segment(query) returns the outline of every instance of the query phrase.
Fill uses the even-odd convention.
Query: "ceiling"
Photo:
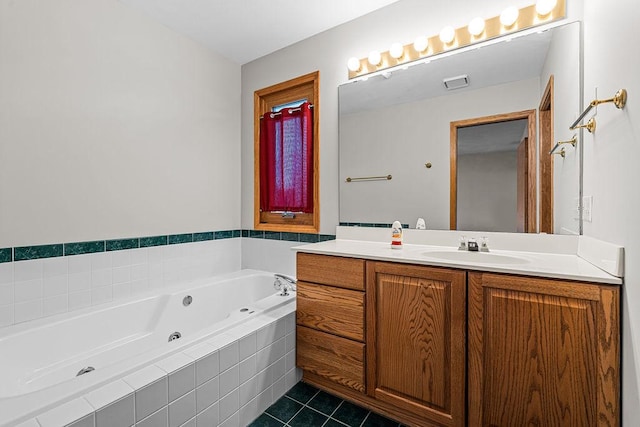
[[[144,14],[174,30],[185,35],[227,58],[241,65],[324,31],[364,15],[399,0],[268,0],[118,0],[124,4],[140,11]]]

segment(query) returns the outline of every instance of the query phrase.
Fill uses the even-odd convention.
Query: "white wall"
[[[517,150],[489,153],[478,153],[458,156],[457,213],[457,225],[459,230],[471,230],[513,232],[517,232]]]
[[[594,134],[584,133],[584,195],[593,196],[593,222],[584,222],[584,235],[623,245],[625,249],[625,275],[622,300],[622,386],[623,426],[637,425],[640,414],[640,312],[637,308],[640,298],[640,192],[638,185],[640,181],[640,169],[637,164],[640,157],[640,81],[640,58],[634,45],[640,37],[638,22],[640,15],[640,4],[632,0],[620,0],[613,2],[602,0],[585,1],[584,31],[584,103],[592,101],[596,87],[599,99],[611,97],[620,88],[628,89],[629,97],[625,110],[618,110],[611,104],[599,106],[597,112],[597,129]]]
[[[340,161],[349,168],[342,171],[340,182],[340,219],[344,222],[392,222],[396,220],[413,225],[419,216],[424,218],[429,229],[450,229],[450,122],[460,120],[537,108],[539,101],[539,80],[535,78],[458,93],[374,110],[344,115],[340,119]],[[357,183],[345,183],[346,176],[365,176],[392,174],[393,180]],[[425,162],[432,162],[433,168],[425,168]],[[382,197],[387,202],[380,204]]]
[[[0,247],[92,240],[240,228],[240,119],[240,67],[113,0],[0,0]]]
[[[553,36],[540,79],[540,98],[545,91],[550,75],[554,75],[554,116],[553,121],[555,141],[570,140],[573,135],[581,133],[567,129],[581,112],[580,95],[581,86],[577,83],[581,79],[579,63],[582,59],[579,47],[581,30],[579,23],[554,29]],[[579,224],[577,212],[580,180],[580,152],[583,143],[579,141],[575,149],[565,144],[565,157],[553,156],[554,184],[554,233],[569,234],[579,234]],[[547,156],[549,153],[539,153],[540,156]]]

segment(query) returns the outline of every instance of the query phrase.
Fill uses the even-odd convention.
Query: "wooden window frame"
[[[319,233],[320,206],[319,201],[319,80],[319,70],[305,75],[255,91],[254,96],[254,230],[290,232]],[[281,214],[269,212],[260,212],[260,118],[264,113],[272,111],[273,107],[300,99],[305,99],[312,105],[313,117],[313,213],[296,213],[294,218],[283,218]]]

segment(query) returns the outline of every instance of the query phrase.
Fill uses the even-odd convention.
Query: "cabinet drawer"
[[[365,348],[364,344],[298,325],[297,329],[297,366],[306,371],[334,382],[361,392],[365,390],[364,354]]]
[[[335,286],[351,289],[364,290],[365,286],[365,261],[361,259],[357,259],[302,253],[297,253],[297,279],[303,281]]]
[[[364,292],[302,282],[298,282],[297,289],[297,323],[306,326],[344,337],[364,342],[364,316],[365,296]]]

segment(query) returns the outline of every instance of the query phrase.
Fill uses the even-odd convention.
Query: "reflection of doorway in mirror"
[[[450,126],[451,167],[450,198],[450,228],[460,230],[474,230],[508,232],[536,232],[537,228],[536,207],[537,203],[536,186],[536,110],[522,111],[475,118],[452,122]]]
[[[539,232],[552,234],[554,230],[553,218],[554,218],[553,208],[554,192],[553,194],[554,182],[554,178],[553,174],[554,166],[554,156],[546,154],[551,152],[554,142],[554,77],[552,74],[549,79],[541,100],[539,108],[540,132],[540,211]]]

